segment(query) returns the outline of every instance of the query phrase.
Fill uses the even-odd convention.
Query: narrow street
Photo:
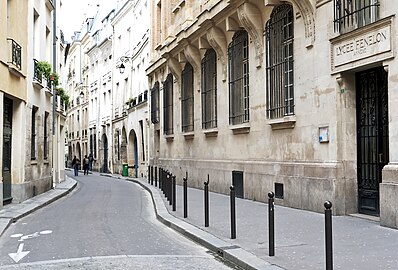
[[[14,223],[0,239],[0,269],[63,269],[67,268],[76,269],[176,269],[231,269],[211,253],[204,248],[180,235],[156,220],[150,195],[140,186],[130,182],[92,175],[86,176],[81,174],[76,178],[78,185],[71,194]]]

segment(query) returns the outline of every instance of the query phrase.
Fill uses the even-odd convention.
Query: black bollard
[[[163,178],[162,177],[162,168],[159,167],[159,187],[161,191],[163,191],[162,182]]]
[[[173,176],[172,179],[172,211],[176,211],[176,176]]]
[[[269,256],[274,256],[275,254],[275,244],[274,225],[274,194],[273,192],[269,192],[268,195],[269,199],[268,200],[268,209],[269,229]]]
[[[157,176],[157,167],[154,167],[155,177],[155,187],[157,187],[157,181],[158,183]]]
[[[184,204],[183,202],[184,206],[184,218],[187,218],[188,217],[188,213],[187,196],[187,178],[183,178],[183,196]]]
[[[153,185],[153,179],[154,181],[153,176],[153,166],[149,167],[152,169],[150,171],[151,185]]]
[[[209,227],[209,192],[208,188],[209,180],[209,176],[208,174],[208,178],[207,182],[204,182],[204,198],[205,222],[205,227]]]
[[[231,185],[230,188],[230,201],[231,219],[231,239],[236,239],[236,220],[235,203],[235,190],[233,185]]]
[[[165,193],[167,200],[167,201],[171,202],[169,192],[169,185],[170,175],[168,171],[166,171],[166,175],[165,188]]]
[[[325,240],[326,260],[326,270],[332,270],[333,268],[333,256],[332,235],[332,204],[329,200],[324,203],[325,211]]]
[[[168,179],[168,197],[169,205],[172,205],[172,181],[173,175],[170,173],[169,172]]]
[[[150,182],[150,166],[148,166],[148,185]]]

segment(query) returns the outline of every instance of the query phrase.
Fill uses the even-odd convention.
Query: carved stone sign
[[[374,24],[364,27],[331,40],[331,49],[332,71],[344,70],[350,68],[360,65],[365,65],[368,61],[373,63],[376,59],[381,60],[392,56],[391,33],[391,21],[387,19]]]
[[[333,49],[335,67],[343,64],[388,51],[391,49],[391,29],[390,25],[372,31],[350,39],[334,44]]]

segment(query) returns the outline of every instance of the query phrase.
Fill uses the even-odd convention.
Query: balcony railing
[[[39,75],[38,64],[38,60],[34,59],[33,58],[34,64],[34,70],[33,79],[38,82],[41,83],[42,83],[42,79]]]
[[[20,71],[21,69],[21,63],[22,51],[22,47],[14,40],[10,38],[7,38],[11,54],[11,58],[9,62],[11,64],[18,68]]]

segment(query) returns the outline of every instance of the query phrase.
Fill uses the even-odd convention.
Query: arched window
[[[266,53],[267,59],[266,63],[267,79],[267,90],[268,118],[273,119],[294,114],[294,102],[293,53],[293,41],[294,37],[293,18],[293,10],[292,6],[288,4],[278,6],[274,9],[269,20],[266,25]]]
[[[194,88],[193,81],[193,68],[191,64],[187,63],[182,73],[182,87],[181,105],[182,113],[181,111],[182,121],[182,132],[189,132],[194,130],[194,93],[193,86]]]
[[[217,67],[216,52],[212,49],[207,50],[203,59],[201,63],[201,76],[202,84],[201,82],[202,112],[202,128],[205,129],[213,128],[217,127]]]
[[[235,33],[234,37],[228,47],[229,82],[229,123],[232,125],[240,124],[249,121],[249,58],[248,35],[246,31],[240,31]]]
[[[164,82],[163,87],[163,121],[163,127],[164,133],[165,135],[169,135],[173,134],[173,77],[170,73]]]

